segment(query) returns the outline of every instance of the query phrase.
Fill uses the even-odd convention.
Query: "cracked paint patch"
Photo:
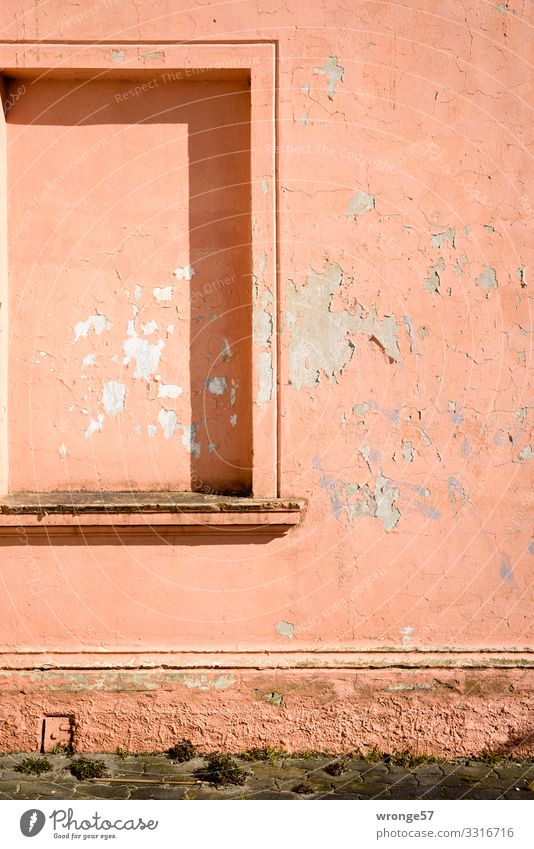
[[[156,320],[152,320],[143,325],[142,323],[141,327],[143,334],[147,336],[153,333],[158,330],[158,324]]]
[[[498,287],[498,283],[495,269],[485,265],[484,270],[480,276],[476,280],[476,285],[482,288],[487,290],[494,289]]]
[[[293,624],[287,621],[281,620],[276,625],[276,629],[278,633],[282,636],[288,637],[289,639],[293,639],[295,635],[295,629]]]
[[[91,316],[84,321],[77,323],[74,328],[74,342],[78,342],[82,338],[87,338],[92,329],[97,336],[113,326],[112,325],[105,315],[96,314]]]
[[[309,269],[306,284],[298,290],[292,280],[288,281],[289,287],[286,317],[287,326],[292,332],[289,353],[289,368],[291,383],[297,391],[305,386],[313,387],[317,385],[323,372],[333,382],[337,382],[337,377],[352,358],[355,347],[348,334],[363,334],[378,345],[392,361],[400,361],[400,351],[398,345],[398,325],[394,315],[378,319],[375,309],[367,313],[361,305],[355,304],[356,316],[345,310],[333,312],[331,308],[334,294],[342,287],[343,273],[339,265],[333,264],[324,275]]]
[[[125,408],[126,392],[126,388],[125,384],[118,381],[107,381],[103,386],[103,391],[102,400],[104,408],[108,416],[112,417],[116,416],[119,412],[123,412]]]
[[[361,215],[370,210],[375,209],[375,196],[363,191],[358,191],[354,197],[350,199],[345,214],[347,218],[356,217]]]
[[[338,64],[337,56],[329,56],[322,67],[314,67],[314,72],[323,74],[328,76],[327,90],[329,99],[333,100],[335,96],[337,84],[343,80],[344,68]]]

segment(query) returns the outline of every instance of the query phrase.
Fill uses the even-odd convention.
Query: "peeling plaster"
[[[403,458],[406,463],[412,463],[414,458],[414,453],[413,446],[412,442],[408,440],[403,440],[402,444],[402,448]]]
[[[123,412],[125,408],[126,392],[126,385],[117,381],[107,381],[103,386],[103,393],[102,400],[104,408],[108,416],[112,417],[116,416],[119,412]]]
[[[428,276],[424,281],[424,289],[433,294],[439,294],[440,280],[439,272],[444,271],[445,265],[443,258],[439,257],[438,261],[433,265],[428,268]]]
[[[153,287],[153,294],[158,302],[170,302],[173,296],[174,288],[172,285],[170,285],[163,287]]]
[[[94,354],[90,354],[83,358],[82,363],[82,369],[84,369],[90,366],[95,365],[96,361],[96,357]]]
[[[269,345],[273,330],[273,323],[272,316],[267,311],[259,309],[254,309],[253,316],[253,340],[254,344],[263,345]]]
[[[359,190],[356,195],[352,198],[349,201],[345,215],[348,218],[359,216],[370,210],[375,209],[375,196]]]
[[[182,440],[181,438],[182,443],[186,449],[193,457],[198,458],[200,454],[201,447],[199,442],[195,439],[197,431],[197,425],[192,424],[190,425],[181,425],[183,431]]]
[[[378,475],[375,488],[376,510],[376,517],[382,521],[386,531],[391,531],[399,521],[401,515],[394,503],[401,493],[398,489],[390,486],[391,481],[382,475]]]
[[[475,284],[481,288],[488,290],[498,288],[498,283],[495,269],[486,265],[482,274],[478,277]]]
[[[281,620],[276,625],[276,630],[281,636],[285,636],[292,640],[295,635],[295,629],[293,624],[287,621]]]
[[[188,265],[183,267],[177,267],[173,272],[174,277],[178,280],[185,280],[190,281],[195,274],[195,270],[192,265]]]
[[[75,337],[73,341],[78,343],[79,339],[88,337],[90,330],[94,330],[95,335],[99,335],[106,330],[112,327],[112,324],[110,323],[105,315],[96,314],[91,316],[84,321],[77,323],[74,328]]]
[[[272,400],[274,375],[273,374],[272,355],[271,351],[263,351],[258,355],[257,360],[258,387],[256,395],[255,404],[259,406]]]
[[[438,249],[446,242],[449,242],[454,249],[455,245],[456,234],[454,228],[449,228],[445,230],[434,234],[433,234],[431,239],[433,248]]]
[[[209,378],[206,382],[205,385],[208,391],[212,394],[218,396],[222,396],[228,387],[227,381],[225,377],[217,376]]]
[[[288,305],[285,322],[292,333],[289,354],[289,368],[291,383],[297,391],[304,386],[317,386],[322,371],[334,382],[354,354],[354,345],[347,335],[359,333],[376,342],[393,362],[401,359],[397,340],[398,326],[394,316],[387,316],[379,320],[374,309],[367,316],[363,307],[356,303],[356,316],[345,310],[333,312],[331,308],[333,296],[342,287],[343,273],[339,265],[333,264],[325,275],[309,270],[306,284],[298,290],[292,280],[288,281]]]
[[[93,435],[93,434],[102,430],[104,419],[104,415],[99,413],[97,420],[91,419],[89,424],[85,432],[85,438],[88,438]]]
[[[158,330],[158,324],[156,320],[152,320],[143,325],[142,323],[141,327],[143,334],[147,336]]]
[[[158,340],[157,344],[151,344],[148,340],[139,338],[134,327],[135,318],[128,322],[128,336],[130,337],[123,342],[123,348],[125,355],[123,361],[124,365],[128,365],[132,359],[135,359],[136,365],[134,372],[134,379],[144,379],[149,382],[153,373],[154,374],[158,366],[162,350],[165,344],[163,340]]]
[[[168,384],[160,383],[158,387],[158,398],[178,398],[183,392],[182,387],[172,384]]]
[[[334,56],[329,56],[322,67],[314,67],[314,72],[324,74],[328,76],[327,90],[329,99],[333,100],[335,96],[337,84],[344,79],[343,78],[344,68],[338,64],[338,59]]]
[[[177,416],[175,411],[162,408],[158,414],[158,421],[163,431],[165,439],[171,438],[175,433],[177,426]]]

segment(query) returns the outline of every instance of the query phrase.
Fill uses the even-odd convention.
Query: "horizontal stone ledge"
[[[429,669],[534,669],[534,651],[511,651],[499,650],[450,651],[446,652],[362,651],[317,652],[313,651],[299,651],[199,652],[193,651],[171,652],[158,651],[102,652],[18,652],[0,653],[0,672],[19,671],[112,671],[199,670],[283,670],[330,669],[334,670]]]
[[[16,493],[0,497],[0,535],[17,533],[18,529],[91,527],[100,529],[104,527],[114,528],[121,527],[149,533],[154,526],[159,530],[164,528],[208,531],[219,526],[248,533],[258,529],[289,528],[299,524],[303,515],[306,503],[304,499],[292,498],[261,498],[180,492],[78,492]]]

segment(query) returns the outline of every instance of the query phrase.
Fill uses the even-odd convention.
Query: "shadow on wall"
[[[88,329],[86,342],[100,346],[89,373],[96,386],[114,376],[127,383],[127,408],[124,412],[124,392],[117,402],[122,415],[106,416],[103,431],[89,442],[70,424],[68,460],[73,489],[86,487],[91,477],[110,489],[146,488],[176,488],[203,492],[245,495],[252,490],[252,269],[250,80],[243,70],[187,77],[184,72],[124,76],[118,71],[80,79],[44,77],[24,81],[26,93],[7,114],[14,132],[10,168],[21,195],[12,205],[15,250],[12,259],[19,300],[13,313],[27,312],[35,291],[52,291],[65,327],[77,322],[82,310],[116,311],[105,333]],[[27,430],[46,451],[52,451],[51,412],[62,408],[64,388],[48,383],[39,400],[35,382],[30,417],[10,426],[11,438],[22,451]],[[132,380],[133,363],[122,367],[122,334],[128,317],[133,347],[156,348],[152,372]],[[43,325],[15,328],[19,338],[54,338],[58,331],[43,319]],[[49,489],[50,467],[35,473],[34,489]],[[62,369],[69,388],[81,380],[70,364]],[[10,369],[25,360],[32,361],[27,350],[13,351]],[[32,238],[35,255],[48,251],[38,271],[29,259]],[[31,147],[42,146],[31,182]],[[50,303],[33,307],[43,317],[51,312]],[[128,294],[142,282],[144,300]],[[13,409],[29,408],[13,395]],[[105,348],[115,333],[117,351]],[[158,370],[169,387],[157,386]],[[11,79],[8,91],[22,84]],[[115,457],[109,453],[109,444],[116,444]],[[145,323],[159,309],[158,320]],[[133,431],[142,427],[144,441]],[[136,483],[140,474],[152,479]],[[23,218],[29,205],[30,219]]]

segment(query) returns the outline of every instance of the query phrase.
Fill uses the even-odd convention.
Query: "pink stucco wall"
[[[453,755],[500,747],[533,753],[532,514],[532,277],[532,38],[534,19],[528,1],[399,3],[327,0],[206,3],[197,8],[179,0],[93,0],[83,7],[69,0],[6,0],[0,41],[24,43],[109,42],[127,66],[144,44],[163,54],[174,41],[250,44],[273,43],[276,62],[276,123],[256,136],[231,130],[205,156],[235,158],[219,218],[238,208],[240,225],[215,230],[227,240],[225,262],[209,266],[206,278],[171,273],[209,255],[210,237],[191,243],[190,187],[173,165],[188,159],[178,120],[137,124],[155,109],[171,108],[182,88],[149,88],[118,114],[116,94],[134,83],[116,77],[69,104],[69,73],[49,83],[7,82],[7,234],[9,241],[8,315],[2,337],[1,388],[6,396],[9,490],[188,488],[192,476],[232,490],[250,487],[254,451],[278,450],[279,495],[308,499],[300,525],[282,536],[220,530],[211,534],[108,534],[0,532],[1,748],[37,748],[45,715],[75,716],[77,749],[164,748],[178,736],[234,750],[267,741],[295,748],[411,747]],[[204,108],[189,107],[188,121],[208,128],[250,120],[246,84],[208,78],[195,81]],[[131,320],[159,327],[141,338],[164,344],[163,369],[137,381],[122,358]],[[277,147],[277,182],[246,170],[250,137],[253,150]],[[251,251],[256,206],[269,202],[277,238]],[[119,166],[139,142],[149,150],[161,144],[163,153],[139,159],[139,183]],[[92,202],[75,211],[66,208],[58,173]],[[180,427],[159,419],[159,384],[184,388],[164,398]],[[203,321],[223,321],[194,344],[195,300],[204,305]],[[117,256],[96,257],[102,238],[121,245],[121,231],[134,234]],[[107,97],[115,110],[102,125],[85,120]],[[253,290],[265,268],[277,278],[276,289]],[[277,400],[278,439],[261,411]],[[231,283],[206,294],[206,281],[225,276]],[[126,386],[128,404],[111,387],[102,395],[107,381]],[[78,144],[92,152],[69,171]],[[53,120],[39,118],[39,103],[52,103]],[[95,195],[91,174],[110,172]],[[100,149],[101,139],[120,130],[121,140]],[[151,294],[173,284],[172,302]],[[235,106],[219,105],[229,85]],[[98,208],[103,215],[96,231],[89,228]]]

